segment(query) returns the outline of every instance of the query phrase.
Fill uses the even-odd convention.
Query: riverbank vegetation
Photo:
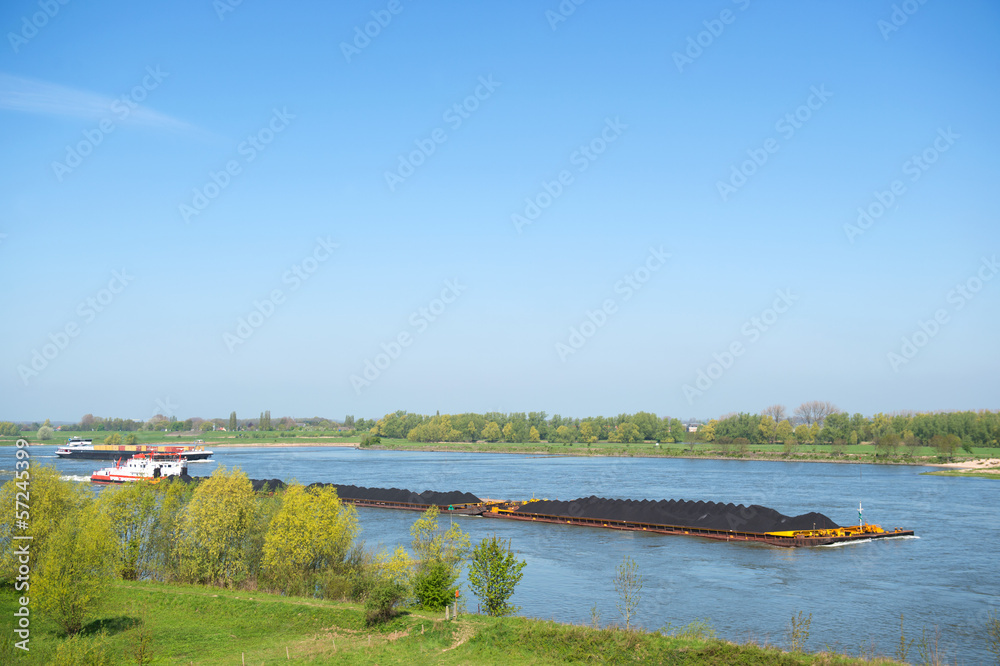
[[[26,436],[39,442],[42,431],[47,439],[83,434],[100,442],[112,438],[108,443],[146,443],[194,436],[211,443],[269,442],[350,439],[357,441],[363,434],[418,443],[543,444],[549,446],[583,444],[713,444],[723,453],[745,454],[778,446],[783,453],[793,454],[805,447],[824,447],[837,456],[860,444],[872,447],[879,456],[902,457],[930,447],[940,456],[972,455],[975,449],[1000,448],[1000,412],[980,411],[920,413],[911,412],[877,413],[871,417],[843,412],[830,403],[815,401],[804,403],[790,412],[782,405],[771,405],[756,413],[729,414],[703,422],[687,422],[646,412],[577,418],[538,412],[437,414],[432,417],[399,410],[376,420],[347,417],[341,422],[317,417],[296,420],[286,416],[273,421],[268,410],[253,419],[239,420],[234,412],[227,418],[178,420],[174,417],[156,416],[145,422],[85,415],[80,423],[64,426],[55,434],[49,422],[28,424],[0,423],[0,438]]]
[[[410,608],[382,626],[367,626],[363,604],[295,597],[185,584],[142,581],[119,581],[107,587],[106,611],[92,619],[76,637],[67,637],[52,621],[33,618],[30,653],[15,649],[6,638],[0,639],[0,662],[26,664],[113,664],[146,663],[182,664],[340,663],[451,664],[559,664],[576,662],[776,665],[807,664],[857,664],[874,662],[830,653],[786,653],[777,647],[752,643],[736,644],[716,638],[710,626],[703,623],[651,632],[567,625],[523,618],[499,618],[463,614],[455,621],[444,621],[443,614]],[[0,615],[10,618],[16,609],[16,595],[7,588],[0,591]],[[898,663],[880,659],[873,663]]]
[[[459,621],[444,622],[441,609],[455,598],[457,571],[465,565],[471,544],[457,524],[442,530],[435,508],[415,517],[411,550],[370,551],[358,539],[357,509],[340,501],[333,488],[290,485],[282,491],[258,489],[239,471],[217,470],[211,477],[191,484],[176,480],[105,488],[96,494],[88,485],[61,479],[54,469],[39,466],[20,481],[8,481],[0,490],[0,504],[13,506],[18,492],[31,492],[31,515],[27,527],[11,512],[0,516],[0,615],[12,619],[22,597],[30,597],[30,653],[20,651],[13,633],[0,634],[0,662],[73,664],[162,663],[255,663],[281,660],[372,663],[564,663],[568,661],[644,661],[652,663],[826,664],[859,662],[836,654],[787,653],[774,646],[740,645],[717,639],[707,624],[649,632],[635,629],[642,577],[633,567],[621,587],[624,629],[599,625],[589,628],[504,616],[515,610],[509,602],[526,563],[518,560],[510,542],[487,537],[471,551],[471,588],[488,616],[466,614],[464,597]],[[27,533],[33,537],[28,556],[17,555],[15,537]],[[803,649],[808,629],[795,644]]]

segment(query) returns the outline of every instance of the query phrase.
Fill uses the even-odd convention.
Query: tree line
[[[489,412],[483,414],[469,413],[428,416],[402,411],[397,411],[369,424],[363,418],[354,422],[357,429],[365,429],[376,436],[422,442],[444,441],[531,442],[547,441],[565,443],[606,441],[620,443],[628,443],[651,440],[662,442],[681,442],[685,440],[686,427],[679,419],[641,412],[610,417],[565,418],[559,415],[548,416],[546,412],[514,413]]]
[[[341,502],[334,487],[292,484],[279,491],[255,490],[244,472],[220,470],[196,484],[170,478],[158,484],[129,484],[95,493],[86,485],[60,479],[57,470],[35,466],[0,487],[0,505],[14,507],[16,493],[31,492],[30,534],[33,538],[26,554],[18,552],[15,536],[24,532],[10,510],[0,516],[0,582],[35,600],[37,609],[58,623],[67,634],[76,634],[99,609],[106,587],[116,579],[160,581],[266,591],[289,595],[364,601],[370,622],[388,620],[400,604],[415,603],[429,609],[442,609],[453,596],[462,567],[471,553],[470,584],[485,608],[497,615],[517,610],[507,602],[524,564],[515,561],[508,542],[486,538],[474,551],[467,535],[454,523],[446,530],[439,528],[437,507],[430,507],[411,527],[413,556],[400,546],[393,552],[369,550],[358,538],[360,529],[355,506]]]
[[[1000,413],[986,410],[978,411],[923,413],[908,412],[880,413],[867,417],[859,413],[849,414],[828,403],[813,403],[806,416],[800,408],[789,416],[784,405],[771,405],[757,414],[744,413],[732,414],[711,420],[699,429],[698,436],[702,441],[715,442],[723,446],[742,446],[766,444],[824,444],[836,448],[866,442],[874,444],[880,452],[893,455],[903,446],[911,447],[930,446],[949,456],[960,447],[971,453],[973,447],[996,447],[1000,441]]]

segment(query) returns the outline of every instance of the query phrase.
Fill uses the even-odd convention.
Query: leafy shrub
[[[421,606],[429,610],[440,610],[449,604],[454,595],[454,584],[457,578],[450,566],[441,561],[431,561],[420,567],[413,579],[413,587],[414,595]]]
[[[394,582],[383,580],[375,584],[370,590],[364,604],[366,626],[371,626],[384,623],[393,618],[397,615],[397,606],[405,599],[406,590],[404,586]]]

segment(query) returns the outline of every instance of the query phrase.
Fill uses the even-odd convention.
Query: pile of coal
[[[375,501],[427,505],[447,506],[459,504],[479,503],[483,500],[472,494],[458,491],[445,492],[425,491],[419,494],[409,490],[396,488],[371,488],[348,485],[314,483],[309,486],[331,486],[335,487],[340,498],[345,499]]]
[[[458,491],[445,492],[425,491],[419,494],[409,490],[394,488],[370,488],[351,485],[342,485],[317,482],[306,487],[335,487],[339,498],[345,499],[362,500],[427,505],[448,506],[461,504],[482,503],[481,499],[472,494]],[[266,489],[270,491],[283,490],[287,485],[283,480],[276,479],[250,479],[253,490],[259,492]],[[198,482],[208,477],[193,477],[183,473],[179,478],[184,483]]]
[[[547,500],[531,502],[520,507],[516,513],[533,514],[572,518],[585,518],[646,523],[650,524],[748,532],[769,532],[835,528],[839,526],[823,514],[812,512],[796,516],[787,516],[773,509],[758,505],[749,506],[698,501],[672,500],[657,501],[608,499],[593,496],[569,501],[551,501]]]

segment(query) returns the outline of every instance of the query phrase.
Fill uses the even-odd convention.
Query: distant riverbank
[[[851,449],[839,456],[829,452],[829,447],[806,446],[792,453],[785,453],[780,446],[766,446],[741,454],[713,450],[710,443],[682,444],[659,444],[647,442],[628,444],[601,442],[591,445],[583,443],[564,444],[552,443],[529,443],[447,442],[425,443],[399,439],[383,439],[380,444],[366,447],[372,450],[525,454],[578,457],[619,457],[696,459],[853,464],[884,464],[889,465],[957,467],[968,465],[974,467],[978,458],[956,459],[948,463],[937,455],[931,455],[929,450],[922,455],[877,456],[872,446],[862,444],[844,448]],[[983,449],[984,455],[999,455],[1000,449]]]

